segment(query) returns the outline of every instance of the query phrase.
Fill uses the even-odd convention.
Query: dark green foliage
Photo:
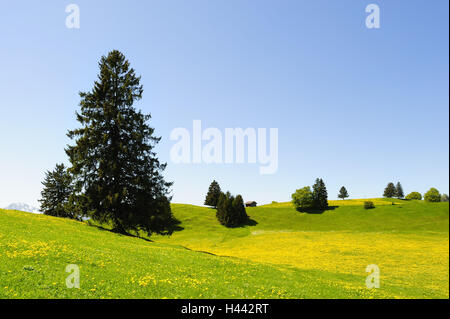
[[[418,192],[412,192],[406,196],[406,199],[409,200],[422,200],[422,195]]]
[[[237,195],[235,199],[233,201],[232,206],[235,218],[234,218],[236,222],[236,225],[241,225],[248,221],[248,215],[247,215],[243,199],[241,195]]]
[[[404,198],[404,194],[402,186],[400,182],[398,182],[395,188],[396,192],[396,195],[395,195],[398,199],[402,199]]]
[[[317,211],[325,211],[328,207],[328,199],[327,190],[325,184],[322,179],[318,178],[313,186],[313,190],[308,186],[304,187],[300,189],[297,189],[295,193],[291,195],[293,204],[295,208],[299,211],[303,212],[307,212],[311,210]]]
[[[296,209],[301,212],[307,211],[313,207],[313,195],[310,187],[306,185],[306,187],[299,189],[295,190],[297,191],[291,195],[293,204]]]
[[[42,198],[39,200],[41,204],[40,210],[47,215],[76,219],[80,219],[82,214],[69,205],[69,199],[73,191],[72,178],[70,174],[68,173],[64,164],[57,164],[53,171],[47,171],[44,181],[42,183],[44,187],[41,193]]]
[[[396,190],[395,185],[391,182],[392,183],[388,183],[388,184],[384,191],[384,195],[383,196],[387,198],[392,198],[396,196]]]
[[[327,197],[328,199],[327,190],[325,184],[322,179],[317,178],[315,183],[313,186],[313,190],[312,194],[313,200],[313,208],[322,210],[327,208],[328,206],[328,202]]]
[[[375,208],[375,206],[373,202],[371,201],[365,201],[364,204],[364,208],[367,209],[371,209]]]
[[[244,224],[248,221],[248,216],[247,216],[243,200],[241,195],[234,197],[228,191],[226,194],[222,193],[220,194],[217,207],[217,212],[216,214],[217,218],[221,224],[227,227],[235,227],[240,226]]]
[[[218,200],[216,216],[219,222],[223,225],[228,227],[231,226],[232,222],[232,203],[234,199],[228,191],[225,195],[225,193],[221,193]]]
[[[339,192],[338,197],[339,198],[343,199],[344,200],[349,197],[349,195],[345,187],[343,186],[342,186]]]
[[[210,184],[208,192],[205,199],[204,205],[210,206],[217,207],[218,201],[221,193],[221,189],[218,183],[214,180],[212,180],[214,181]]]
[[[75,178],[76,186],[73,200],[95,221],[112,223],[114,230],[123,233],[142,230],[149,234],[153,233],[168,234],[173,221],[170,205],[169,188],[172,185],[164,180],[162,173],[166,165],[159,162],[153,148],[161,139],[153,135],[154,129],[146,123],[152,116],[143,114],[133,107],[134,102],[142,98],[143,88],[138,77],[123,54],[115,50],[102,57],[99,64],[100,72],[92,90],[88,92],[80,93],[81,101],[81,112],[76,115],[82,127],[68,132],[68,136],[75,141],[75,145],[69,147],[65,150],[72,164],[71,172]]]
[[[449,202],[449,196],[447,194],[443,194],[441,197],[441,202]]]
[[[425,201],[430,202],[440,202],[441,200],[441,195],[437,189],[435,188],[431,188],[424,196]]]

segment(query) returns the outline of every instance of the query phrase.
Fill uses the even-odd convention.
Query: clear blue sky
[[[78,92],[90,90],[98,72],[97,64],[100,57],[114,48],[122,51],[142,78],[144,97],[136,106],[152,116],[151,124],[162,139],[157,151],[161,159],[169,162],[165,175],[173,182],[173,202],[201,204],[211,179],[218,180],[223,189],[242,194],[245,200],[255,200],[260,203],[289,200],[294,189],[313,184],[315,177],[323,177],[331,198],[336,198],[339,187],[345,184],[352,198],[381,196],[386,183],[401,181],[406,192],[417,191],[424,192],[433,186],[448,194],[449,185],[449,66],[448,1],[374,1],[370,0],[288,1],[213,0],[103,1],[2,1],[0,15],[0,207],[19,201],[37,205],[44,173],[59,162],[68,162],[63,148],[71,141],[65,136],[67,129],[78,127],[74,115],[79,103]],[[175,127],[191,128],[194,119],[201,119],[204,127],[231,128],[238,127],[279,128],[279,169],[275,175],[260,175],[256,164],[228,165],[175,165],[170,163],[169,152],[174,142],[168,138]],[[379,4],[381,11],[381,29],[367,29],[365,7],[371,3]],[[65,7],[70,3],[78,4],[81,11],[81,29],[67,29]]]

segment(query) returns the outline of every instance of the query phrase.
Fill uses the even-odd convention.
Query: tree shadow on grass
[[[242,228],[248,226],[255,226],[259,223],[253,219],[249,217],[245,222],[239,225],[233,226],[227,226],[227,228]]]
[[[89,221],[86,223],[90,226],[96,227],[98,229],[103,231],[107,231],[112,233],[124,236],[137,238],[142,239],[149,242],[153,242],[153,240],[152,240],[147,237],[142,236],[138,234],[134,234],[129,232],[119,231],[118,230],[104,227],[101,225],[95,224]],[[184,230],[184,227],[180,226],[181,223],[182,222],[176,219],[174,217],[171,222],[167,227],[166,231],[166,235],[170,236],[171,235],[175,232]]]
[[[132,234],[128,233],[121,232],[113,229],[103,227],[102,225],[89,224],[89,226],[97,228],[98,230],[105,231],[119,235],[124,236],[137,238],[142,239],[149,242],[154,242],[148,238]]]
[[[184,230],[184,227],[180,226],[181,223],[182,222],[177,219],[173,217],[172,219],[172,223],[168,226],[168,235],[172,235],[175,232]]]
[[[309,214],[323,214],[325,211],[334,210],[340,206],[328,206],[327,208],[323,209],[314,208],[306,209],[301,210],[297,209],[298,212]]]
[[[249,217],[247,221],[244,224],[244,226],[255,226],[259,223],[253,219]]]

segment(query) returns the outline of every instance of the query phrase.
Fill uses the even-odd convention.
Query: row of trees
[[[241,195],[232,196],[230,192],[222,192],[218,182],[214,180],[210,185],[205,200],[204,205],[211,206],[217,209],[216,216],[219,222],[223,225],[227,227],[237,227],[245,224],[249,219],[248,215],[247,215],[243,199]]]
[[[296,190],[296,191],[292,196],[292,201],[296,210],[304,212],[313,209],[324,210],[328,207],[327,196],[327,191],[323,180],[318,178],[312,188],[308,186]],[[393,198],[395,197],[401,199],[405,198],[403,188],[400,182],[395,185],[391,182],[386,186],[384,193],[384,197],[389,198]],[[430,202],[448,202],[450,197],[446,194],[440,194],[436,188],[431,188],[424,196],[425,201]],[[412,192],[406,196],[406,199],[411,200],[422,200],[422,195],[418,192]],[[342,186],[337,197],[344,200],[350,196],[346,188]],[[370,208],[374,207],[372,202],[366,202],[365,207]]]
[[[169,195],[171,183],[165,181],[162,174],[167,164],[160,163],[154,151],[154,146],[160,141],[160,137],[154,137],[154,129],[147,124],[151,116],[143,114],[133,107],[134,102],[142,99],[143,89],[140,79],[121,52],[115,50],[100,59],[98,79],[90,92],[80,92],[80,112],[76,112],[76,118],[81,127],[68,132],[68,136],[76,142],[65,149],[71,165],[68,169],[62,164],[58,164],[54,171],[47,172],[43,184],[44,188],[42,192],[41,209],[45,214],[78,219],[88,216],[96,221],[110,223],[117,232],[141,231],[164,234],[170,233],[175,221],[171,212]]]
[[[422,200],[422,194],[416,191],[411,192],[405,197],[401,183],[399,182],[395,185],[391,181],[385,188],[383,196],[387,198],[393,198],[395,197],[399,199],[403,199],[404,198],[408,200]],[[436,188],[432,188],[428,191],[427,191],[423,197],[424,200],[428,202],[448,202],[449,198],[447,194],[441,194]]]

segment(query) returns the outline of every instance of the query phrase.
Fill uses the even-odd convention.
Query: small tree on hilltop
[[[299,189],[297,189],[295,193],[292,194],[292,202],[294,206],[298,211],[303,212],[307,210],[312,208],[313,204],[313,195],[310,187],[306,185],[306,187]]]
[[[218,201],[221,193],[221,189],[218,183],[214,180],[212,180],[214,181],[210,184],[208,192],[206,196],[204,204],[208,206],[210,206],[217,207]]]
[[[62,217],[75,219],[79,219],[79,216],[73,211],[69,209],[68,202],[73,190],[72,179],[71,175],[68,173],[64,164],[57,164],[54,170],[46,172],[44,181],[42,183],[44,187],[41,193],[42,198],[39,201],[41,204],[40,210],[45,214],[57,217]]]
[[[313,195],[312,193],[313,199],[313,207],[319,209],[326,209],[328,206],[328,202],[327,197],[328,199],[327,190],[325,184],[322,179],[317,178],[315,183],[313,186]]]
[[[404,194],[402,186],[400,182],[398,182],[395,189],[396,191],[396,196],[398,199],[402,199],[404,198]]]
[[[343,199],[344,200],[349,197],[349,195],[345,187],[343,186],[342,186],[339,192],[338,197],[339,198]]]
[[[425,201],[428,202],[440,202],[441,200],[441,195],[437,189],[435,188],[431,188],[424,196]]]
[[[392,183],[388,183],[388,184],[384,191],[384,195],[383,196],[387,198],[393,198],[396,194],[396,189],[393,183],[391,182]]]

